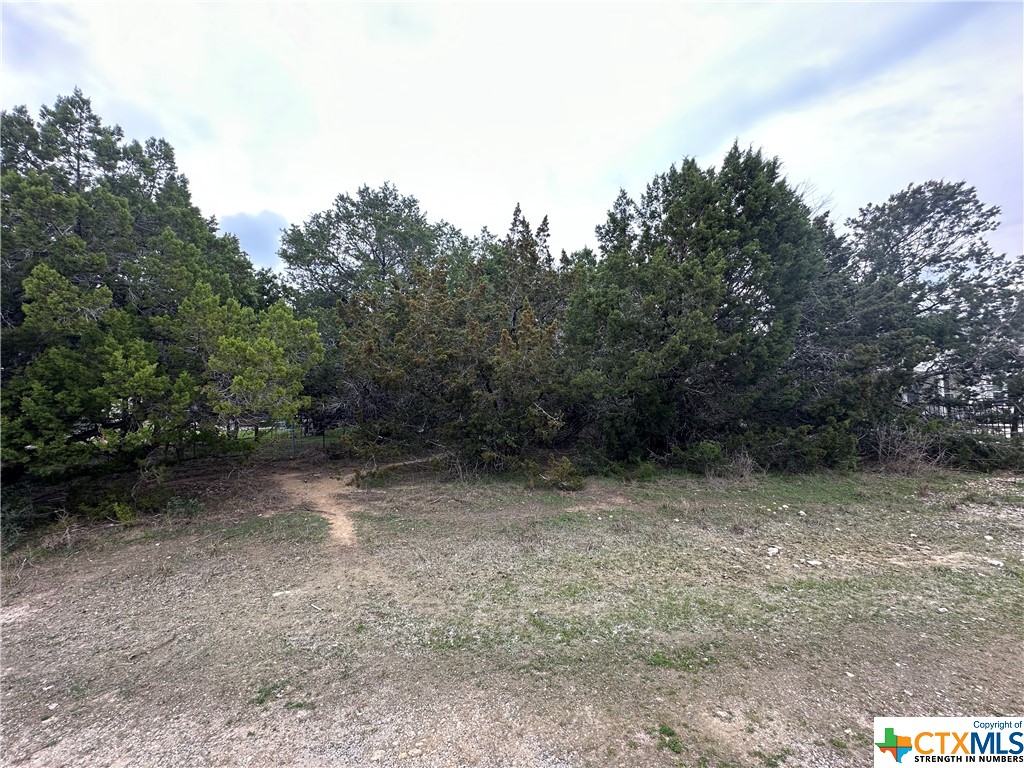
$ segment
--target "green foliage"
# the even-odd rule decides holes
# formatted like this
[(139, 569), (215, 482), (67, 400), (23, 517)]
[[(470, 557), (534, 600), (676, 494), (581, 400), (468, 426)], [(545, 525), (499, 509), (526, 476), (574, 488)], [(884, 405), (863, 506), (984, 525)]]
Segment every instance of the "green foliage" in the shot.
[(667, 451), (672, 443), (688, 444), (700, 433), (721, 432), (746, 412), (747, 390), (773, 374), (790, 353), (800, 316), (800, 307), (820, 263), (819, 239), (806, 206), (781, 176), (779, 162), (734, 146), (719, 169), (701, 169), (690, 159), (654, 179), (637, 206), (621, 194), (604, 228), (598, 228), (605, 256), (596, 266), (580, 265), (566, 321), (566, 336), (573, 359), (570, 365), (578, 418), (599, 433), (609, 455), (617, 460)]
[(111, 505), (111, 511), (114, 517), (119, 522), (125, 525), (134, 525), (138, 519), (137, 511), (131, 504), (124, 502), (116, 502)]
[(38, 125), (22, 106), (4, 115), (2, 207), (3, 419), (5, 476), (73, 475), (106, 463), (131, 467), (139, 457), (182, 456), (186, 446), (212, 440), (222, 420), (292, 418), (309, 400), (302, 395), (303, 377), (322, 358), (322, 346), (312, 322), (296, 320), (288, 308), (265, 300), (272, 287), (255, 273), (234, 238), (217, 236), (215, 221), (204, 219), (191, 202), (187, 181), (177, 170), (172, 147), (161, 139), (124, 143), (121, 129), (104, 125), (80, 90), (41, 110)]
[(683, 743), (676, 730), (670, 726), (664, 723), (660, 723), (657, 729), (658, 745), (658, 749), (667, 749), (676, 754), (681, 754), (684, 750)]
[(258, 706), (265, 706), (273, 697), (279, 697), (287, 687), (287, 682), (264, 683), (258, 688), (256, 695), (247, 703)]
[[(555, 325), (543, 325), (533, 310), (533, 298), (543, 303), (551, 267), (517, 240), (503, 246), (492, 245), (490, 256), (480, 266), (472, 266), (462, 274), (453, 273), (444, 257), (433, 266), (415, 265), (402, 291), (364, 291), (340, 307), (342, 326), (338, 346), (346, 408), (357, 415), (362, 442), (376, 445), (398, 442), (410, 446), (426, 443), (454, 448), (472, 465), (501, 469), (511, 467), (528, 447), (548, 445), (564, 424), (553, 399), (556, 360)], [(520, 276), (514, 285), (491, 273), (497, 262), (515, 264)]]
[(0, 504), (0, 547), (5, 553), (17, 545), (24, 534), (38, 523), (40, 517), (30, 497), (8, 487), (4, 491)]
[(852, 469), (856, 465), (858, 445), (857, 437), (840, 426), (827, 424), (817, 427), (810, 425), (788, 428), (779, 428), (751, 431), (729, 439), (726, 444), (730, 452), (746, 452), (756, 464), (765, 469), (778, 469), (790, 471), (805, 471), (816, 468)]
[(198, 517), (202, 514), (204, 507), (203, 503), (197, 499), (174, 496), (167, 501), (166, 508), (166, 514), (173, 518), (194, 518)]
[(962, 469), (987, 472), (1003, 469), (1024, 470), (1024, 443), (1019, 439), (1012, 440), (996, 435), (973, 432), (960, 425), (950, 425), (934, 422), (929, 427), (934, 454), (948, 465)]
[[(95, 113), (78, 89), (32, 116), (23, 105), (3, 114), (0, 224), (3, 480), (55, 478), (157, 465), (193, 454), (241, 450), (238, 435), (271, 422), (302, 420), (318, 429), (346, 424), (345, 455), (384, 456), (420, 451), (444, 454), (459, 470), (528, 468), (535, 482), (568, 489), (582, 481), (568, 458), (541, 469), (523, 457), (568, 450), (587, 468), (641, 477), (658, 460), (699, 472), (724, 472), (731, 455), (765, 468), (845, 467), (882, 457), (881, 433), (908, 450), (907, 437), (925, 435), (925, 459), (984, 469), (1020, 465), (1020, 446), (974, 431), (914, 426), (936, 391), (968, 399), (998, 390), (1019, 426), (1024, 407), (1024, 262), (993, 253), (985, 238), (999, 218), (965, 183), (926, 181), (861, 210), (841, 237), (826, 216), (816, 218), (783, 176), (780, 161), (734, 144), (718, 167), (701, 168), (690, 158), (654, 177), (637, 203), (621, 191), (597, 233), (600, 250), (552, 257), (548, 217), (533, 228), (517, 204), (506, 236), (467, 237), (449, 224), (429, 221), (416, 200), (388, 184), (337, 196), (332, 207), (284, 233), (281, 251), (289, 278), (254, 270), (237, 242), (196, 208), (171, 146), (163, 139), (129, 140)], [(136, 497), (111, 501), (144, 512)]]
[(673, 446), (671, 461), (674, 465), (681, 466), (690, 471), (706, 474), (714, 474), (725, 462), (725, 455), (722, 447), (719, 443), (710, 441), (702, 441), (684, 450), (680, 450), (677, 446)]
[(443, 222), (433, 225), (428, 223), (415, 198), (401, 195), (393, 185), (386, 183), (378, 189), (361, 186), (355, 198), (344, 193), (337, 197), (332, 208), (313, 215), (301, 227), (293, 225), (284, 234), (280, 253), (287, 266), (289, 276), (303, 293), (319, 303), (329, 306), (360, 291), (387, 289), (396, 279), (406, 277), (417, 264), (430, 264), (448, 228)]
[(551, 455), (548, 460), (548, 467), (543, 467), (531, 460), (526, 460), (524, 464), (529, 480), (529, 485), (532, 489), (537, 487), (568, 491), (582, 490), (585, 486), (585, 479), (580, 471), (566, 455), (557, 460)]

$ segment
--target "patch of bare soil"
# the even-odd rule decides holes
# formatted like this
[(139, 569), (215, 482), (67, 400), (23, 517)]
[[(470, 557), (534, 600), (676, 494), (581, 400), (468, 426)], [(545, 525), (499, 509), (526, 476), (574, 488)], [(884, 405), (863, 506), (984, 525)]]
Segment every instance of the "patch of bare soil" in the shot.
[(852, 766), (870, 763), (874, 715), (1005, 714), (1018, 707), (1024, 616), (1024, 564), (1017, 549), (1023, 526), (999, 509), (1020, 504), (999, 491), (961, 484), (925, 498), (904, 480), (854, 479), (845, 496), (825, 482), (766, 479), (731, 485), (668, 477), (640, 485), (594, 480), (580, 493), (532, 490), (511, 482), (446, 483), (420, 477), (365, 491), (347, 483), (352, 471), (292, 462), (231, 474), (214, 471), (179, 480), (179, 493), (200, 497), (207, 506), (200, 519), (150, 521), (133, 529), (71, 532), (69, 547), (17, 552), (5, 561), (0, 608), (2, 765), (17, 766), (673, 766)]
[(351, 516), (357, 507), (353, 489), (341, 477), (325, 472), (310, 472), (305, 469), (274, 475), (282, 490), (293, 500), (295, 506), (304, 506), (313, 511), (325, 516), (330, 526), (331, 538), (341, 546), (353, 546), (356, 542), (354, 525)]

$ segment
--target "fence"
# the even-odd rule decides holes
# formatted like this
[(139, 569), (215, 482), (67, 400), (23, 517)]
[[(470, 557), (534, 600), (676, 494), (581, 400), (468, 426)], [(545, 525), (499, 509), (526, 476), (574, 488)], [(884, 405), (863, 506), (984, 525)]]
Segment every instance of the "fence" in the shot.
[(1020, 402), (1014, 402), (1007, 399), (991, 399), (972, 401), (947, 399), (933, 400), (923, 404), (922, 412), (925, 417), (958, 423), (974, 431), (1003, 436), (1009, 438), (1019, 435), (1021, 424), (1024, 419), (1024, 411)]

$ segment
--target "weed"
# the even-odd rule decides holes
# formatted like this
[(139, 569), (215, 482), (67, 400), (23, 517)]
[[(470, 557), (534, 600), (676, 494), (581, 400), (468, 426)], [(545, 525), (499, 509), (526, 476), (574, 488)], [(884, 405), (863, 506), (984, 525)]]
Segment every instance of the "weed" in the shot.
[(286, 710), (311, 710), (315, 709), (316, 705), (314, 701), (288, 701), (283, 705)]
[(287, 682), (279, 682), (275, 683), (270, 683), (261, 685), (255, 697), (250, 699), (248, 703), (258, 706), (264, 706), (272, 697), (279, 696), (287, 686)]
[(528, 475), (528, 484), (531, 489), (537, 487), (554, 489), (564, 491), (579, 491), (585, 487), (585, 480), (579, 469), (572, 462), (569, 458), (564, 456), (557, 461), (550, 455), (547, 468), (543, 468), (532, 460), (527, 460), (524, 465)]
[(136, 509), (131, 505), (124, 502), (114, 502), (111, 506), (111, 510), (118, 521), (125, 525), (133, 525), (138, 521)]
[(765, 768), (779, 768), (786, 759), (792, 755), (793, 751), (788, 748), (784, 748), (776, 753), (769, 753), (759, 750), (752, 751), (751, 755), (760, 759)]
[(718, 659), (713, 654), (713, 645), (705, 642), (696, 648), (692, 648), (668, 652), (656, 651), (647, 658), (647, 663), (652, 666), (660, 667), (694, 673), (718, 663)]
[(676, 731), (670, 726), (664, 723), (660, 723), (657, 730), (658, 738), (658, 749), (667, 749), (676, 754), (681, 754), (683, 751), (683, 744)]
[(202, 514), (204, 507), (203, 503), (194, 498), (185, 498), (174, 496), (168, 500), (165, 509), (168, 516), (172, 518), (195, 518)]

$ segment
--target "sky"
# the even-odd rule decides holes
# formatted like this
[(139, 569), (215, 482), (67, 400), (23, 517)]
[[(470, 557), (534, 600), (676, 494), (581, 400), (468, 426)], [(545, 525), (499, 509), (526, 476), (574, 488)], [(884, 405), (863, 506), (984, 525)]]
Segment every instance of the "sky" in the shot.
[(27, 105), (33, 113), (79, 86), (106, 123), (122, 125), (127, 138), (163, 137), (173, 145), (198, 207), (234, 234), (256, 264), (278, 268), (279, 231), (331, 206), (336, 195), (391, 181), (404, 195), (414, 195), (431, 221), (445, 219), (472, 236), (483, 228), (505, 234), (517, 202), (533, 226), (548, 215), (554, 252), (596, 245), (594, 227), (603, 222), (620, 188), (637, 200), (653, 177), (688, 156), (705, 166), (717, 165), (734, 141), (780, 158), (789, 182), (840, 223), (868, 203), (881, 203), (908, 185), (934, 179), (968, 182), (986, 204), (1002, 208), (1002, 226), (990, 239), (997, 252), (1024, 253), (1024, 3), (516, 3), (432, 4), (286, 3), (5, 3), (0, 4), (3, 49), (0, 106)]

